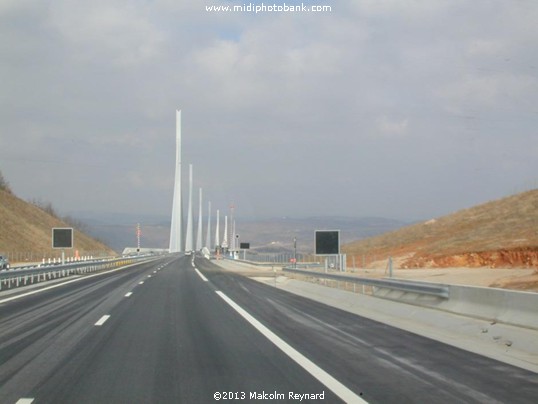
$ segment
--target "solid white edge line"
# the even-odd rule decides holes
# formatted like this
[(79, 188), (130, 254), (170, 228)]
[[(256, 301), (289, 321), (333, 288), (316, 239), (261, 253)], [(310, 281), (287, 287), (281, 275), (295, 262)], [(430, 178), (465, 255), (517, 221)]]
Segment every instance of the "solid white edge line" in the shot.
[(367, 402), (314, 363), (292, 347), (261, 323), (221, 291), (216, 291), (217, 294), (263, 335), (287, 355), (329, 389), (346, 403), (367, 403)]
[(209, 280), (196, 268), (194, 268), (196, 272), (201, 278), (201, 279), (206, 282)]
[(52, 289), (66, 285), (71, 283), (76, 282), (94, 277), (109, 274), (118, 271), (123, 270), (127, 268), (139, 264), (137, 263), (132, 264), (107, 271), (89, 275), (82, 276), (75, 279), (53, 285), (18, 295), (0, 300), (0, 304), (11, 301), (15, 300), (31, 295), (43, 292), (44, 291)]
[(110, 315), (103, 315), (95, 324), (95, 326), (102, 326), (110, 317)]

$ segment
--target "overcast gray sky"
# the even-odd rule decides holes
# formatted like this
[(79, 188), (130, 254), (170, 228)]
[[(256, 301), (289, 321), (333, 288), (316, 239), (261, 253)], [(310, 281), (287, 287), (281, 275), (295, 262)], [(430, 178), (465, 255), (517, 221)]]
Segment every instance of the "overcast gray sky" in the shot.
[[(376, 215), (406, 220), (427, 219), (538, 186), (538, 3), (534, 0), (408, 0), (303, 0), (304, 6), (330, 6), (330, 12), (210, 12), (206, 5), (249, 5), (244, 1), (194, 0), (94, 0), (90, 1), (38, 0), (1, 0), (0, 9), (0, 169), (20, 198), (49, 200), (63, 214), (78, 211), (171, 214), (175, 151), (175, 110), (182, 109), (184, 175), (188, 163), (193, 163), (195, 188), (204, 188), (204, 199), (223, 211), (233, 202), (238, 216)], [(287, 0), (287, 6), (301, 3)]]

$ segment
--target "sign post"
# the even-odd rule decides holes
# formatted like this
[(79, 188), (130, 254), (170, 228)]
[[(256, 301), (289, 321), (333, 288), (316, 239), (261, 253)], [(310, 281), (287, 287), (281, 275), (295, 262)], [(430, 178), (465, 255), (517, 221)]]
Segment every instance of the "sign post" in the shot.
[(242, 242), (238, 245), (240, 245), (240, 249), (243, 250), (243, 260), (246, 260), (246, 250), (249, 249), (250, 249), (250, 243), (246, 242)]
[[(315, 254), (322, 256), (329, 257), (340, 256), (340, 230), (316, 230), (315, 235)], [(327, 259), (326, 257), (325, 270), (327, 273)]]
[(52, 249), (62, 249), (62, 265), (66, 264), (65, 263), (65, 249), (73, 249), (73, 228), (52, 228)]
[(137, 255), (141, 254), (140, 253), (141, 243), (140, 241), (141, 235), (140, 223), (137, 223), (136, 233), (137, 239)]

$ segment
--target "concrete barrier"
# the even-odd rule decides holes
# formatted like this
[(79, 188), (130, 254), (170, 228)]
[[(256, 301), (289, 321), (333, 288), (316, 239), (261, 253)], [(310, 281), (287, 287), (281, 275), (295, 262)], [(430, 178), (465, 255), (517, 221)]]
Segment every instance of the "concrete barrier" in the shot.
[(286, 273), (297, 274), (315, 278), (328, 279), (372, 286), (372, 296), (418, 306), (432, 308), (479, 319), (538, 330), (538, 293), (517, 291), (497, 288), (464, 286), (434, 283), (394, 278), (373, 279), (329, 273), (294, 269), (287, 267), (282, 269)]
[(432, 308), (475, 318), (538, 330), (538, 293), (517, 291), (495, 288), (452, 285), (444, 285), (449, 287), (449, 299), (441, 299), (414, 293), (407, 293), (396, 290), (378, 288), (373, 292), (374, 296), (419, 306)]
[(493, 288), (460, 286), (450, 285), (450, 300), (440, 303), (438, 308), (447, 311), (483, 319), (535, 329), (538, 329), (538, 293), (516, 291)]

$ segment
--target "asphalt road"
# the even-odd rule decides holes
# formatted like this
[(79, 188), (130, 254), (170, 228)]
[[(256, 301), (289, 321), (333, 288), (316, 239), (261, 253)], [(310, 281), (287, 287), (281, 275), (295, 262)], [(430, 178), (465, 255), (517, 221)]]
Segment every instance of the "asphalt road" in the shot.
[(168, 257), (97, 276), (83, 278), (34, 294), (7, 301), (0, 294), (0, 403), (153, 403), (216, 403), (215, 396), (225, 402), (359, 402), (363, 400), (373, 403), (472, 402), (534, 403), (538, 394), (538, 375), (476, 355), (296, 296), (240, 276), (224, 272), (211, 262), (197, 257), (194, 268), (191, 257)]

